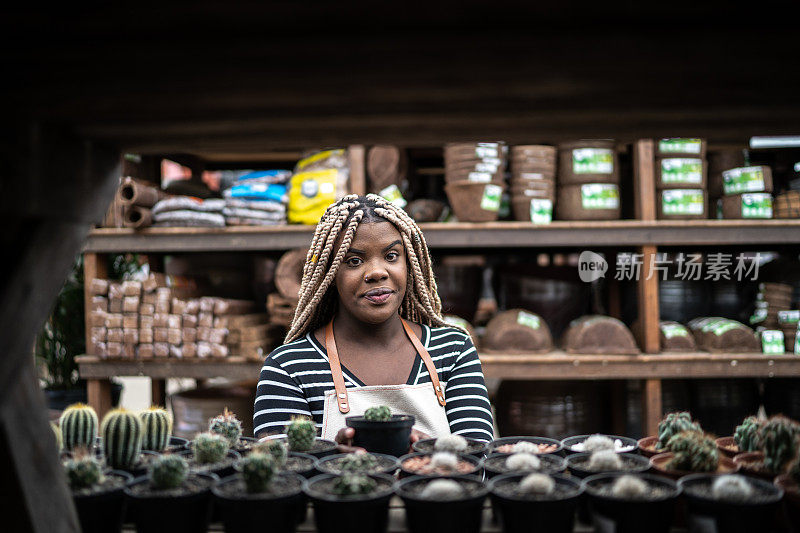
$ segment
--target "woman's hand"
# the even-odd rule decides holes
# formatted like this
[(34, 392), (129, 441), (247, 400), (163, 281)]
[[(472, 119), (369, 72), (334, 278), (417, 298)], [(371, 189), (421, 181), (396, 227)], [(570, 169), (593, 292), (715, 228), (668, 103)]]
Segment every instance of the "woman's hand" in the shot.
[(335, 442), (338, 444), (337, 448), (340, 453), (367, 452), (364, 448), (352, 446), (352, 443), (355, 433), (354, 429), (350, 427), (346, 427), (339, 430), (335, 438)]
[(409, 449), (409, 454), (414, 452), (413, 448), (413, 444), (419, 441), (431, 438), (430, 436), (416, 429), (412, 429), (410, 436)]

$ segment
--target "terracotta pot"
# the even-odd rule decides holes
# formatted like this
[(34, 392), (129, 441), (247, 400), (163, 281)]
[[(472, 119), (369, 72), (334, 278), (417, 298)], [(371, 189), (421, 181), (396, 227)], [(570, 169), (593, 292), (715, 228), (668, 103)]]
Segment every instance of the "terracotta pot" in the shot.
[(753, 451), (751, 452), (744, 452), (736, 454), (733, 458), (733, 462), (740, 466), (740, 472), (751, 476), (766, 480), (773, 480), (776, 475), (763, 469), (764, 459), (764, 453), (760, 451)]
[(720, 437), (715, 440), (718, 450), (727, 457), (732, 458), (739, 453), (740, 453), (737, 445), (735, 444), (734, 437), (729, 436), (727, 437)]
[(510, 148), (511, 157), (532, 157), (555, 160), (557, 153), (557, 149), (555, 146), (545, 145), (517, 145)]
[[(538, 197), (526, 197), (513, 197), (511, 203), (512, 213), (514, 220), (518, 221), (531, 222), (531, 200)], [(538, 199), (543, 200), (549, 200), (551, 204), (551, 210), (554, 203), (554, 197), (545, 195)], [(551, 221), (552, 219), (552, 210), (551, 212)]]
[(639, 453), (644, 456), (650, 458), (662, 452), (657, 449), (658, 436), (650, 436), (639, 439), (637, 442)]
[[(560, 144), (559, 149), (558, 176), (559, 185), (572, 185), (588, 183), (619, 183), (620, 176), (618, 156), (616, 152), (614, 142), (609, 140), (586, 140)], [(585, 171), (575, 172), (576, 168), (573, 158), (577, 156), (573, 151), (586, 149), (603, 150), (610, 150), (611, 158), (609, 172)]]
[(512, 185), (524, 185), (530, 182), (544, 182), (555, 183), (555, 173), (552, 171), (537, 169), (525, 170), (519, 171), (515, 169), (512, 169), (510, 183)]
[[(496, 221), (498, 217), (499, 199), (503, 188), (495, 184), (476, 183), (465, 181), (446, 183), (445, 190), (452, 208), (459, 222), (483, 222)], [(492, 192), (486, 187), (498, 187), (502, 190), (496, 195), (497, 203), (488, 205), (483, 202), (484, 195)], [(496, 204), (497, 208), (493, 209)]]
[[(684, 476), (697, 473), (689, 471), (667, 469), (665, 466), (672, 458), (674, 454), (671, 452), (665, 452), (654, 455), (650, 459), (652, 468), (657, 474), (668, 477), (672, 479), (677, 480)], [(713, 473), (720, 474), (738, 472), (741, 466), (737, 464), (732, 459), (720, 455), (718, 469)]]
[[(609, 184), (595, 181), (590, 183), (563, 186), (559, 183), (557, 190), (557, 208), (556, 215), (559, 220), (616, 220), (621, 218), (621, 199), (619, 195), (619, 187), (614, 184)], [(591, 198), (594, 190), (598, 188), (605, 189), (608, 184), (616, 190), (617, 200), (608, 199), (606, 204), (598, 207), (591, 204), (591, 199), (584, 200), (584, 196)]]

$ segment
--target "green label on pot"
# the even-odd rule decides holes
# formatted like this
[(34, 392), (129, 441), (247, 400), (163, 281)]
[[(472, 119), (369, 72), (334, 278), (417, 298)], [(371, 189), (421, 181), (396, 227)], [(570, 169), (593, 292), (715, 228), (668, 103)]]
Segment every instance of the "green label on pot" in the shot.
[(487, 184), (484, 188), (483, 195), (481, 201), (480, 207), (485, 210), (492, 211), (498, 211), (500, 207), (502, 192), (502, 187), (492, 184)]
[(539, 317), (533, 314), (523, 311), (519, 311), (517, 317), (517, 323), (528, 327), (532, 329), (538, 330), (540, 327), (540, 321)]
[(702, 190), (684, 189), (662, 190), (662, 210), (665, 215), (701, 215), (704, 211), (704, 194)]
[(582, 208), (587, 209), (615, 209), (619, 207), (619, 192), (616, 184), (584, 184), (581, 187)]
[(496, 173), (499, 167), (500, 163), (500, 159), (485, 159), (484, 161), (475, 165), (475, 171), (480, 172), (487, 172), (492, 174)]
[(474, 182), (487, 183), (491, 181), (493, 174), (486, 172), (470, 172), (468, 175), (468, 181)]
[(753, 315), (750, 318), (750, 324), (755, 324), (763, 322), (767, 318), (768, 312), (767, 308), (763, 307), (757, 307), (754, 311)]
[(537, 199), (531, 199), (530, 208), (530, 220), (535, 224), (549, 224), (552, 220), (552, 213), (553, 207), (551, 199)]
[(723, 190), (726, 195), (748, 192), (765, 191), (763, 167), (759, 166), (741, 167), (723, 171)]
[(782, 310), (778, 312), (778, 320), (780, 324), (797, 324), (800, 320), (800, 310)]
[(478, 158), (499, 158), (500, 154), (499, 148), (496, 143), (484, 143), (486, 144), (479, 143), (475, 150), (475, 153)]
[(761, 332), (762, 350), (764, 354), (784, 354), (785, 352), (784, 336), (782, 331), (778, 330), (765, 330)]
[(701, 139), (689, 138), (670, 138), (668, 139), (660, 139), (658, 146), (658, 151), (662, 153), (682, 153), (701, 154), (702, 144)]
[(674, 337), (687, 337), (689, 334), (688, 330), (681, 324), (662, 324), (660, 327), (661, 331), (665, 338), (670, 339)]
[(405, 207), (407, 203), (399, 189), (396, 184), (392, 184), (379, 192), (379, 195), (394, 205), (401, 208)]
[(703, 160), (694, 158), (667, 158), (661, 160), (661, 180), (663, 184), (676, 183), (686, 183), (701, 184), (703, 175)]
[(768, 219), (772, 218), (772, 196), (768, 193), (750, 193), (748, 194), (742, 194), (741, 203), (742, 217), (747, 218)]
[(573, 149), (572, 153), (573, 159), (573, 172), (576, 174), (612, 174), (614, 169), (613, 156), (613, 151), (609, 149), (581, 148), (579, 149)]

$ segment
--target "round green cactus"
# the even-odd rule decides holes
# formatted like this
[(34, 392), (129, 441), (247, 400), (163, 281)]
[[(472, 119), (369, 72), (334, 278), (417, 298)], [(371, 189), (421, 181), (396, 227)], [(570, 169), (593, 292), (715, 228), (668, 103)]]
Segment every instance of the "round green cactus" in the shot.
[(225, 407), (223, 413), (213, 418), (209, 422), (209, 432), (218, 434), (223, 436), (228, 440), (231, 447), (237, 444), (242, 433), (242, 427), (241, 423), (235, 415)]
[(352, 453), (345, 456), (340, 463), (341, 470), (347, 472), (367, 472), (378, 467), (378, 460), (374, 455), (367, 453)]
[(348, 473), (337, 477), (332, 488), (333, 493), (340, 496), (349, 496), (369, 494), (374, 491), (377, 485), (373, 479), (363, 474)]
[(668, 469), (698, 472), (713, 472), (717, 470), (719, 463), (719, 453), (714, 439), (701, 431), (689, 429), (671, 437), (667, 444), (667, 449), (673, 453), (673, 457), (666, 465)]
[(241, 474), (246, 486), (248, 493), (262, 493), (268, 490), (277, 470), (277, 466), (273, 457), (269, 454), (255, 451), (251, 453), (240, 461), (237, 467)]
[(100, 463), (91, 453), (82, 450), (75, 453), (72, 459), (69, 459), (64, 465), (65, 472), (67, 476), (70, 487), (74, 490), (78, 490), (88, 488), (100, 483), (103, 479), (102, 467)]
[(104, 418), (101, 427), (101, 431), (103, 439), (103, 447), (107, 462), (112, 468), (125, 469), (130, 469), (135, 465), (139, 458), (142, 446), (142, 423), (139, 417), (125, 409), (121, 408), (110, 411)]
[(182, 485), (186, 479), (189, 471), (189, 466), (186, 460), (178, 455), (168, 454), (157, 457), (150, 465), (148, 472), (151, 487), (156, 490), (167, 490), (176, 488)]
[(311, 419), (299, 417), (293, 419), (286, 430), (287, 439), (290, 451), (303, 452), (310, 450), (316, 439), (316, 428), (315, 424)]
[(212, 433), (202, 433), (197, 435), (192, 443), (192, 448), (195, 460), (199, 464), (215, 464), (224, 460), (229, 449), (229, 443), (227, 439), (220, 435)]
[(690, 412), (674, 412), (666, 415), (658, 425), (658, 449), (666, 449), (668, 441), (675, 435), (684, 431), (692, 430), (696, 431), (701, 429), (699, 423), (692, 421)]
[(78, 448), (84, 448), (91, 449), (94, 445), (98, 430), (98, 418), (96, 412), (90, 406), (80, 403), (76, 403), (67, 407), (62, 414), (59, 420), (59, 427), (62, 437), (63, 448), (68, 451)]
[(768, 419), (761, 428), (758, 435), (764, 454), (764, 468), (769, 472), (780, 474), (784, 472), (788, 464), (797, 454), (798, 437), (800, 433), (800, 424), (784, 416), (776, 415)]
[(379, 406), (375, 407), (371, 407), (367, 409), (364, 414), (364, 418), (369, 421), (378, 421), (383, 422), (391, 420), (392, 415), (389, 407), (385, 406)]
[(269, 440), (257, 443), (254, 447), (254, 451), (271, 455), (275, 463), (276, 467), (281, 468), (286, 464), (288, 456), (288, 447), (285, 441), (277, 439), (271, 439)]
[(139, 414), (143, 427), (143, 434), (142, 449), (148, 451), (161, 452), (167, 448), (172, 430), (173, 419), (166, 410), (159, 407), (153, 406)]

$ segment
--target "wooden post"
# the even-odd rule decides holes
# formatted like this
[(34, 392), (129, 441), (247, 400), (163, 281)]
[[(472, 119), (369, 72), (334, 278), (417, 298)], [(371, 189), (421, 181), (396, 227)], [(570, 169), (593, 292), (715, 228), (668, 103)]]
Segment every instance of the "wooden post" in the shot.
[(662, 408), (662, 400), (661, 379), (648, 379), (644, 381), (644, 387), (642, 397), (642, 408), (643, 434), (647, 436), (658, 435), (658, 423), (663, 415)]
[(111, 384), (110, 379), (87, 379), (87, 397), (89, 405), (94, 408), (100, 420), (112, 407)]
[[(84, 308), (88, 317), (92, 296), (90, 292), (91, 283), (93, 279), (108, 277), (106, 258), (105, 254), (87, 253), (84, 256)], [(105, 354), (96, 353), (92, 342), (90, 333), (91, 329), (90, 323), (86, 319), (85, 324), (86, 354), (101, 356)]]
[(151, 381), (151, 404), (159, 406), (166, 407), (166, 380), (164, 379), (153, 378)]
[(352, 145), (348, 147), (349, 167), (350, 192), (353, 194), (364, 195), (367, 193), (367, 188), (365, 166), (366, 149), (364, 145)]

